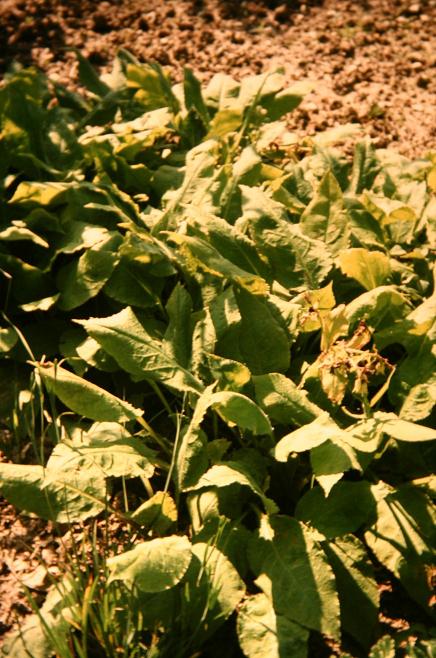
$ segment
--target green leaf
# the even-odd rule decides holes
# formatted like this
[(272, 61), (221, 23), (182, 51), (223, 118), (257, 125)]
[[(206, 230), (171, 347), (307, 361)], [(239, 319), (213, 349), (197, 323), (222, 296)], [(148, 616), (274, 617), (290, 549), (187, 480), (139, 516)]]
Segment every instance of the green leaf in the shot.
[(413, 599), (417, 601), (426, 611), (430, 612), (429, 603), (432, 592), (428, 577), (428, 572), (433, 562), (434, 554), (436, 518), (432, 504), (424, 492), (410, 485), (402, 485), (391, 492), (386, 486), (383, 491), (379, 485), (374, 485), (374, 492), (378, 499), (376, 520), (365, 534), (365, 540), (380, 562), (397, 577)]
[(237, 628), (239, 643), (244, 654), (248, 658), (279, 658), (290, 655), (294, 658), (307, 658), (307, 649), (308, 631), (285, 616), (276, 613), (268, 597), (263, 594), (256, 594), (244, 600), (238, 611)]
[(289, 379), (279, 373), (272, 373), (253, 377), (257, 401), (272, 420), (281, 424), (306, 425), (312, 421), (322, 413), (320, 408), (308, 400), (306, 391), (300, 389)]
[(320, 487), (314, 487), (302, 496), (298, 502), (295, 513), (297, 518), (309, 524), (328, 538), (333, 538), (357, 531), (362, 525), (368, 521), (375, 509), (375, 501), (370, 489), (370, 485), (367, 481), (353, 482), (341, 481), (333, 487), (327, 498)]
[(170, 589), (179, 583), (186, 573), (192, 558), (191, 545), (187, 537), (172, 535), (172, 536), (156, 539), (138, 544), (132, 549), (107, 560), (107, 565), (110, 571), (109, 582), (120, 580), (130, 587), (134, 586), (144, 592), (155, 593)]
[(23, 311), (27, 312), (40, 311), (44, 311), (48, 310), (54, 306), (58, 300), (61, 294), (54, 295), (33, 301), (26, 304), (21, 304), (20, 307)]
[(372, 647), (368, 658), (395, 658), (396, 654), (395, 640), (388, 635), (384, 635), (383, 637), (378, 640), (376, 644)]
[(14, 328), (11, 327), (7, 328), (0, 328), (0, 352), (7, 352), (13, 348), (18, 341), (18, 335)]
[(35, 514), (42, 518), (62, 523), (68, 523), (81, 520), (98, 515), (105, 507), (104, 497), (105, 487), (105, 479), (98, 471), (59, 473), (57, 479), (46, 485), (45, 480), (46, 471), (41, 466), (35, 465), (7, 464), (0, 464), (0, 489), (4, 497), (15, 506), (25, 512)]
[(324, 176), (314, 197), (301, 216), (300, 222), (303, 232), (311, 238), (320, 240), (327, 245), (332, 255), (336, 255), (348, 246), (350, 230), (348, 224), (348, 217), (344, 205), (342, 191), (332, 172), (328, 171)]
[(169, 233), (169, 239), (177, 245), (176, 255), (184, 265), (189, 274), (203, 278), (205, 274), (220, 279), (226, 279), (239, 285), (251, 291), (255, 294), (261, 294), (266, 292), (266, 283), (262, 278), (233, 264), (230, 260), (220, 254), (215, 247), (204, 240), (197, 237), (193, 237), (177, 233)]
[(349, 187), (348, 192), (356, 195), (367, 189), (371, 189), (374, 180), (380, 170), (380, 164), (377, 158), (374, 147), (368, 137), (365, 141), (358, 142), (355, 147), (354, 155)]
[(303, 285), (312, 289), (318, 289), (332, 268), (333, 263), (324, 243), (319, 240), (315, 240), (305, 235), (299, 226), (293, 224), (288, 220), (285, 207), (272, 199), (259, 189), (241, 186), (243, 205), (243, 214), (238, 222), (242, 226), (246, 225), (250, 236), (257, 246), (260, 253), (267, 259), (277, 281), (286, 287), (297, 287)]
[(221, 391), (212, 394), (210, 401), (210, 405), (229, 423), (250, 431), (257, 435), (267, 434), (272, 435), (272, 428), (267, 415), (249, 398), (239, 393), (230, 391)]
[[(242, 599), (245, 593), (245, 585), (232, 563), (218, 547), (210, 543), (197, 542), (192, 545), (192, 561), (184, 582), (184, 595), (182, 603), (182, 614), (186, 620), (185, 632), (190, 645), (194, 638), (194, 645), (198, 646), (216, 631), (234, 611)], [(179, 633), (176, 637), (177, 647), (181, 646)]]
[(356, 457), (352, 448), (339, 435), (324, 442), (320, 445), (315, 447), (311, 450), (310, 459), (312, 468), (315, 475), (327, 495), (329, 495), (331, 489), (341, 478), (346, 471), (353, 469), (361, 471), (362, 469)]
[(275, 121), (299, 106), (305, 96), (313, 90), (314, 85), (309, 81), (299, 81), (275, 94), (272, 98), (265, 99), (262, 101), (262, 105), (267, 111), (267, 117), (268, 121)]
[(276, 445), (274, 451), (274, 457), (279, 461), (286, 462), (291, 452), (303, 452), (314, 448), (321, 445), (329, 439), (343, 438), (344, 431), (334, 422), (325, 411), (321, 415), (311, 422), (283, 437)]
[(346, 306), (346, 316), (350, 324), (360, 321), (368, 321), (372, 327), (380, 327), (391, 324), (396, 320), (404, 316), (409, 311), (408, 300), (393, 286), (380, 286), (358, 296)]
[(3, 287), (5, 278), (7, 282), (6, 286), (10, 287), (10, 296), (19, 304), (23, 304), (40, 300), (45, 297), (51, 296), (55, 290), (52, 278), (49, 274), (34, 266), (20, 259), (8, 254), (0, 253), (0, 268)]
[(206, 129), (208, 129), (210, 119), (208, 110), (203, 99), (200, 82), (189, 68), (184, 68), (184, 97), (186, 108), (189, 110), (193, 108), (202, 121)]
[[(331, 542), (324, 542), (323, 547), (335, 575), (340, 602), (342, 628), (356, 639), (364, 649), (368, 649), (374, 639), (377, 629), (379, 609), (379, 600), (378, 587), (374, 577), (374, 570), (366, 552), (365, 546), (356, 538), (352, 534)], [(355, 615), (357, 609), (359, 614)]]
[(220, 110), (215, 114), (210, 122), (207, 138), (218, 138), (227, 136), (230, 133), (237, 131), (241, 126), (243, 119), (243, 113), (240, 108), (226, 109)]
[(401, 407), (400, 416), (409, 421), (416, 421), (425, 419), (430, 415), (436, 403), (436, 375), (433, 374), (428, 381), (411, 387), (406, 396)]
[(251, 372), (246, 366), (239, 362), (231, 359), (227, 359), (210, 353), (206, 353), (207, 363), (212, 376), (218, 383), (218, 388), (222, 390), (239, 391), (251, 380)]
[(92, 440), (80, 442), (76, 441), (71, 444), (65, 443), (60, 443), (56, 445), (47, 463), (46, 483), (56, 479), (59, 473), (78, 470), (87, 470), (100, 471), (104, 477), (142, 477), (151, 478), (154, 472), (154, 467), (150, 460), (153, 458), (153, 454), (144, 445), (140, 438), (130, 437), (121, 440), (108, 442), (100, 442)]
[(168, 492), (157, 491), (152, 497), (141, 505), (131, 514), (131, 518), (141, 525), (152, 529), (159, 534), (164, 534), (176, 523), (178, 515), (176, 504)]
[(104, 350), (114, 358), (122, 369), (140, 379), (148, 377), (159, 380), (180, 391), (188, 391), (198, 393), (202, 388), (202, 384), (186, 369), (176, 361), (172, 354), (167, 352), (164, 344), (147, 330), (146, 325), (141, 323), (130, 308), (126, 308), (118, 313), (106, 318), (91, 318), (87, 320), (76, 320), (77, 323), (85, 327), (86, 331), (102, 346)]
[(341, 270), (344, 274), (355, 279), (367, 290), (372, 290), (387, 283), (389, 281), (391, 273), (390, 260), (385, 254), (379, 251), (372, 251), (362, 248), (355, 248), (344, 251), (339, 254), (339, 262)]
[(132, 62), (128, 62), (125, 72), (127, 80), (127, 86), (140, 89), (135, 96), (147, 110), (151, 110), (168, 106), (176, 114), (179, 110), (179, 103), (171, 88), (168, 78), (158, 63), (140, 65)]
[(209, 461), (206, 448), (206, 438), (200, 427), (203, 420), (210, 405), (211, 398), (213, 393), (214, 385), (207, 387), (199, 397), (195, 406), (190, 423), (182, 434), (182, 439), (177, 449), (174, 478), (177, 486), (179, 490), (183, 490), (189, 486), (193, 486), (207, 469), (209, 465)]
[(224, 257), (243, 270), (258, 276), (268, 281), (271, 275), (267, 266), (257, 252), (254, 244), (246, 235), (220, 217), (207, 213), (201, 208), (189, 206), (186, 210), (190, 230), (210, 244)]
[(28, 240), (41, 247), (48, 248), (49, 244), (42, 238), (25, 226), (24, 222), (15, 219), (9, 227), (0, 232), (0, 241), (21, 241)]
[(245, 464), (237, 461), (231, 461), (220, 464), (213, 465), (206, 473), (205, 472), (194, 486), (189, 487), (189, 491), (194, 491), (209, 487), (219, 487), (217, 488), (232, 486), (236, 484), (249, 487), (255, 494), (261, 498), (267, 512), (272, 513), (277, 512), (277, 508), (274, 502), (265, 496), (261, 488)]
[(290, 346), (288, 337), (285, 330), (278, 321), (272, 309), (265, 300), (259, 298), (242, 289), (235, 290), (235, 296), (241, 316), (239, 347), (247, 365), (253, 374), (263, 374), (268, 372), (285, 371), (289, 368), (290, 360)]
[(70, 310), (79, 306), (98, 294), (110, 277), (119, 260), (118, 255), (105, 247), (114, 242), (111, 237), (107, 243), (101, 244), (97, 247), (88, 249), (80, 257), (60, 270), (57, 277), (57, 281), (61, 294), (57, 305), (64, 310)]
[(249, 551), (249, 558), (252, 570), (256, 576), (256, 584), (270, 600), (276, 614), (281, 615), (308, 628), (319, 631), (333, 638), (339, 638), (339, 604), (334, 576), (322, 550), (300, 523), (292, 518), (283, 516), (274, 516), (265, 521), (260, 538), (253, 543)]
[(107, 95), (111, 90), (102, 80), (86, 58), (76, 48), (72, 48), (76, 55), (79, 63), (79, 77), (80, 83), (90, 91), (98, 96), (103, 97)]
[(169, 323), (163, 338), (163, 347), (168, 354), (173, 356), (176, 362), (188, 369), (191, 355), (192, 335), (192, 323), (191, 319), (192, 311), (192, 302), (189, 293), (179, 284), (174, 288), (168, 301), (166, 307), (169, 319)]
[(377, 424), (380, 423), (380, 429), (393, 438), (400, 441), (413, 442), (431, 441), (436, 440), (436, 429), (426, 427), (422, 425), (398, 418), (395, 414), (378, 412), (373, 415)]
[(135, 419), (143, 415), (143, 410), (133, 408), (133, 406), (94, 384), (89, 382), (57, 365), (39, 364), (38, 371), (48, 391), (54, 394), (70, 409), (78, 414), (97, 421), (122, 422)]
[(11, 204), (19, 204), (27, 206), (48, 206), (57, 203), (63, 202), (65, 196), (65, 192), (69, 189), (70, 184), (61, 182), (38, 182), (25, 181), (20, 183), (15, 191), (13, 196), (10, 200)]

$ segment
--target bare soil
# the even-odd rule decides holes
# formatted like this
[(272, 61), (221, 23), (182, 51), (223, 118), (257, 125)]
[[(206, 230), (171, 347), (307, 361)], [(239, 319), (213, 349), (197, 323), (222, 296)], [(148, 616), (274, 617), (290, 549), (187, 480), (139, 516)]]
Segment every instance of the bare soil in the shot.
[(380, 147), (392, 146), (405, 155), (418, 156), (436, 147), (435, 77), (436, 51), (436, 0), (289, 0), (285, 2), (270, 0), (116, 0), (97, 2), (93, 0), (0, 0), (0, 71), (8, 68), (13, 60), (35, 64), (57, 79), (72, 85), (77, 84), (77, 64), (71, 47), (79, 48), (99, 68), (106, 68), (119, 48), (127, 48), (141, 60), (155, 60), (170, 67), (176, 79), (184, 66), (189, 66), (205, 81), (216, 71), (224, 71), (240, 78), (249, 73), (257, 73), (282, 65), (289, 80), (313, 79), (317, 86), (292, 118), (293, 127), (309, 133), (347, 122), (359, 122)]
[[(98, 2), (91, 0), (0, 0), (0, 75), (8, 70), (14, 61), (25, 65), (34, 64), (54, 78), (73, 87), (77, 85), (77, 61), (71, 47), (79, 48), (101, 71), (107, 68), (119, 48), (127, 48), (141, 60), (156, 60), (170, 69), (176, 80), (185, 66), (192, 68), (203, 81), (209, 79), (214, 72), (223, 71), (238, 78), (282, 66), (289, 81), (309, 78), (316, 82), (315, 90), (292, 116), (292, 127), (310, 134), (338, 124), (350, 122), (359, 123), (379, 147), (392, 146), (405, 155), (419, 156), (436, 147), (435, 76), (436, 52), (436, 0), (321, 0), (284, 2), (243, 0), (117, 0)], [(58, 535), (50, 524), (17, 514), (4, 500), (0, 505), (0, 635), (18, 625), (31, 609), (25, 594), (25, 584), (37, 596), (43, 597), (51, 576), (56, 575), (60, 553)], [(395, 616), (397, 624), (405, 624), (400, 611)], [(385, 615), (381, 622), (392, 628), (392, 621)]]

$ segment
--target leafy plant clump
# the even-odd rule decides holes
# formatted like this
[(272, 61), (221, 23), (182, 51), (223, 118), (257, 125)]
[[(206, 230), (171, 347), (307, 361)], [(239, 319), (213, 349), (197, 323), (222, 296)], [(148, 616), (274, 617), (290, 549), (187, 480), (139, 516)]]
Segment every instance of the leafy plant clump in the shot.
[(433, 443), (435, 296), (431, 255), (436, 236), (436, 156), (413, 161), (359, 140), (352, 156), (336, 145), (356, 131), (349, 125), (299, 141), (282, 120), (310, 89), (303, 82), (286, 89), (280, 72), (237, 81), (219, 74), (204, 88), (188, 69), (182, 83), (173, 85), (159, 65), (142, 65), (122, 51), (111, 73), (100, 78), (79, 54), (81, 81), (88, 93), (73, 93), (32, 69), (14, 71), (0, 89), (0, 274), (3, 313), (0, 333), (1, 417), (13, 435), (14, 462), (0, 464), (0, 492), (19, 509), (59, 523), (76, 524), (106, 515), (130, 529), (127, 541), (103, 559), (94, 537), (94, 571), (85, 561), (53, 586), (44, 604), (21, 631), (6, 641), (3, 651), (8, 656), (135, 656), (183, 658), (220, 655), (275, 658), (316, 656), (322, 643), (340, 656), (371, 656), (395, 656), (395, 642), (379, 622), (379, 575), (389, 573), (422, 622), (420, 641), (398, 648), (414, 658), (432, 655), (431, 581), (434, 576)]

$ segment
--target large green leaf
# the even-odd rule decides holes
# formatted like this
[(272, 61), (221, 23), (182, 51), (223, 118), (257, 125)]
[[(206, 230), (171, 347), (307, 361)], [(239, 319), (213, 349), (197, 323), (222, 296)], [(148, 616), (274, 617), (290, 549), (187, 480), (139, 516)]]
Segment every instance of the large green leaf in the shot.
[[(184, 489), (199, 485), (199, 478), (207, 471), (208, 461), (204, 434), (200, 428), (208, 408), (214, 408), (227, 422), (236, 424), (243, 429), (248, 429), (256, 434), (272, 434), (272, 429), (268, 418), (255, 403), (243, 395), (229, 391), (213, 392), (214, 384), (205, 389), (204, 393), (199, 397), (190, 423), (183, 435), (177, 454), (176, 471), (176, 479), (180, 487)], [(257, 486), (256, 492), (262, 495)], [(231, 483), (227, 481), (225, 486)], [(204, 484), (200, 486), (212, 486)], [(244, 484), (248, 483), (244, 479)]]
[(267, 434), (272, 435), (272, 428), (267, 415), (262, 411), (258, 405), (249, 398), (239, 393), (230, 391), (222, 391), (211, 394), (210, 404), (226, 421), (239, 427), (250, 431), (257, 435)]
[(376, 412), (374, 415), (373, 425), (398, 441), (413, 442), (432, 441), (436, 440), (436, 429), (402, 419), (392, 413)]
[(195, 542), (192, 547), (193, 556), (191, 565), (186, 577), (184, 609), (190, 632), (197, 636), (197, 641), (202, 641), (216, 631), (234, 611), (245, 594), (245, 585), (235, 568), (230, 561), (221, 550), (212, 544), (201, 542)]
[(254, 244), (245, 234), (220, 217), (206, 213), (201, 207), (187, 206), (186, 212), (190, 230), (209, 243), (224, 257), (243, 270), (259, 276), (266, 280), (270, 278), (271, 274), (266, 264), (257, 252)]
[(289, 455), (293, 452), (303, 452), (318, 447), (328, 440), (340, 439), (344, 437), (344, 432), (331, 418), (325, 411), (311, 422), (284, 436), (276, 445), (274, 451), (275, 458), (279, 461), (286, 461)]
[(327, 245), (332, 255), (336, 255), (348, 246), (350, 232), (347, 213), (344, 207), (342, 191), (332, 172), (328, 171), (321, 181), (317, 193), (314, 197), (301, 216), (300, 223), (305, 234), (312, 238), (320, 240)]
[(246, 364), (254, 374), (263, 374), (273, 371), (286, 371), (290, 363), (290, 349), (289, 340), (285, 330), (278, 321), (272, 309), (265, 300), (259, 298), (242, 289), (234, 291), (241, 317), (239, 340), (239, 348)]
[(154, 495), (132, 512), (131, 517), (142, 526), (149, 527), (156, 531), (159, 534), (163, 534), (176, 523), (178, 514), (176, 505), (169, 493), (161, 491), (157, 491)]
[(374, 327), (383, 327), (404, 316), (409, 310), (408, 302), (404, 295), (393, 286), (388, 286), (384, 285), (375, 288), (353, 299), (346, 307), (346, 316), (350, 324), (359, 321), (367, 321)]
[(206, 129), (208, 128), (210, 119), (208, 110), (203, 99), (200, 82), (189, 68), (185, 68), (184, 73), (184, 97), (186, 108), (194, 110), (200, 118)]
[(211, 487), (215, 487), (219, 488), (232, 486), (236, 484), (249, 487), (263, 502), (267, 512), (274, 513), (278, 510), (274, 502), (266, 496), (248, 468), (246, 464), (235, 461), (229, 461), (229, 462), (213, 465), (207, 472), (203, 474), (195, 485), (189, 488), (190, 492), (205, 488)]
[(130, 550), (108, 559), (107, 563), (110, 571), (109, 582), (116, 580), (121, 580), (129, 586), (134, 586), (142, 591), (151, 593), (164, 591), (173, 587), (178, 584), (187, 571), (192, 559), (192, 550), (191, 545), (187, 537), (173, 535), (140, 543)]
[(306, 658), (307, 652), (308, 631), (285, 616), (276, 613), (271, 602), (265, 594), (255, 594), (244, 600), (238, 611), (237, 628), (239, 642), (246, 658), (283, 658), (288, 655), (297, 658)]
[(380, 164), (375, 153), (375, 149), (368, 137), (367, 139), (356, 144), (349, 187), (349, 192), (355, 194), (359, 194), (366, 189), (370, 189), (380, 169)]
[(70, 310), (79, 306), (98, 294), (110, 277), (119, 260), (118, 255), (108, 248), (111, 243), (115, 247), (112, 237), (107, 243), (94, 248), (87, 249), (79, 259), (67, 265), (58, 272), (57, 282), (61, 293), (58, 305), (65, 310)]
[(387, 255), (380, 251), (372, 251), (362, 248), (356, 248), (352, 249), (348, 249), (339, 254), (339, 262), (341, 270), (346, 275), (355, 279), (367, 290), (372, 290), (389, 282), (391, 272), (390, 261)]
[[(323, 547), (335, 575), (340, 602), (342, 628), (351, 635), (366, 649), (370, 646), (374, 639), (377, 631), (379, 599), (378, 587), (374, 577), (374, 570), (365, 549), (364, 545), (352, 535), (348, 535), (333, 542), (324, 543)], [(359, 614), (355, 615), (358, 609)]]
[(370, 489), (370, 485), (367, 481), (353, 482), (342, 481), (335, 485), (327, 498), (320, 487), (315, 487), (302, 496), (298, 502), (295, 513), (296, 517), (312, 526), (328, 538), (338, 537), (358, 530), (364, 523), (368, 521), (375, 509), (375, 501)]
[(223, 255), (211, 244), (202, 238), (176, 233), (170, 233), (169, 238), (177, 247), (176, 252), (177, 258), (190, 274), (196, 276), (201, 282), (204, 278), (204, 275), (215, 278), (222, 279), (227, 279), (252, 291), (256, 294), (261, 293), (266, 291), (266, 285), (264, 280), (257, 275), (243, 269), (236, 265)]
[(339, 604), (334, 576), (322, 550), (300, 523), (291, 517), (275, 516), (265, 521), (259, 537), (251, 546), (249, 556), (251, 566), (256, 578), (256, 583), (272, 603), (275, 613), (298, 623), (307, 628), (319, 631), (334, 638), (339, 638)]
[(178, 284), (173, 290), (171, 295), (167, 303), (166, 308), (169, 318), (168, 326), (163, 338), (163, 346), (168, 355), (172, 355), (176, 362), (186, 369), (189, 365), (191, 355), (192, 335), (192, 322), (191, 318), (192, 310), (192, 302), (189, 293)]
[(97, 421), (122, 422), (135, 419), (143, 415), (143, 411), (135, 408), (130, 404), (96, 385), (72, 373), (60, 366), (40, 363), (38, 367), (38, 372), (48, 390), (55, 395), (69, 408), (76, 413)]
[(24, 304), (41, 300), (52, 295), (55, 291), (54, 283), (50, 274), (44, 272), (37, 267), (28, 263), (21, 259), (8, 254), (0, 253), (0, 267), (2, 271), (2, 286), (6, 278), (10, 296), (19, 304)]
[(126, 308), (118, 313), (106, 318), (91, 318), (87, 320), (77, 320), (96, 341), (115, 359), (122, 369), (138, 378), (144, 378), (148, 377), (162, 381), (177, 390), (199, 392), (203, 387), (186, 368), (177, 362), (172, 353), (166, 350), (164, 344), (147, 330), (146, 326), (142, 324), (130, 308)]
[(0, 464), (0, 489), (7, 500), (18, 508), (26, 512), (38, 515), (42, 518), (64, 523), (79, 521), (99, 514), (105, 507), (105, 479), (99, 470), (79, 471), (58, 472), (56, 478), (46, 485), (45, 478), (47, 472), (41, 466), (35, 465), (13, 464)]
[(243, 227), (246, 223), (250, 235), (257, 246), (260, 253), (266, 257), (277, 280), (286, 287), (297, 287), (303, 285), (312, 289), (319, 288), (332, 267), (333, 263), (324, 243), (306, 236), (299, 226), (292, 224), (287, 218), (286, 208), (281, 204), (268, 197), (265, 193), (258, 189), (241, 186), (243, 201), (243, 215), (239, 221)]
[(182, 431), (180, 444), (177, 447), (174, 478), (178, 489), (181, 490), (194, 485), (209, 466), (209, 461), (206, 449), (206, 437), (201, 428), (201, 424), (210, 405), (213, 392), (214, 384), (205, 389), (198, 399), (191, 419), (189, 425)]
[(403, 485), (394, 490), (374, 484), (374, 494), (378, 499), (376, 512), (377, 516), (375, 521), (365, 534), (365, 540), (380, 562), (398, 577), (409, 594), (430, 613), (429, 603), (431, 595), (431, 585), (428, 578), (428, 574), (434, 559), (434, 554), (436, 518), (432, 504), (424, 492), (410, 485)]
[(93, 440), (81, 442), (76, 441), (72, 443), (60, 443), (56, 445), (47, 463), (46, 482), (55, 481), (59, 473), (63, 472), (67, 474), (76, 470), (84, 471), (88, 470), (99, 471), (106, 477), (142, 477), (151, 478), (154, 472), (154, 467), (150, 460), (153, 458), (153, 454), (146, 448), (141, 440), (135, 437), (131, 437), (109, 442), (100, 442)]
[(289, 379), (279, 373), (272, 373), (253, 377), (253, 381), (255, 386), (256, 398), (261, 406), (272, 420), (281, 424), (304, 425), (312, 421), (321, 414), (321, 409), (314, 404), (309, 400), (305, 391), (299, 388)]

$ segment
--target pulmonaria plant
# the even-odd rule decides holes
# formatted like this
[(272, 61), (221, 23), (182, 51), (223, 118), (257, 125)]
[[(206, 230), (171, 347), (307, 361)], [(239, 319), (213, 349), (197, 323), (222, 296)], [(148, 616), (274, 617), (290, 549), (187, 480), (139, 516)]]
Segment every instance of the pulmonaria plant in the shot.
[[(3, 309), (0, 333), (0, 415), (18, 449), (33, 441), (34, 457), (27, 463), (0, 464), (0, 491), (18, 509), (58, 523), (79, 523), (111, 514), (132, 530), (129, 541), (109, 558), (80, 594), (68, 574), (54, 585), (40, 611), (3, 645), (4, 656), (105, 655), (145, 656), (181, 657), (231, 655), (305, 658), (316, 655), (321, 642), (335, 647), (336, 655), (394, 656), (395, 639), (381, 636), (379, 581), (383, 572), (402, 584), (404, 596), (427, 622), (432, 619), (429, 575), (434, 567), (434, 514), (432, 496), (435, 304), (432, 252), (435, 241), (435, 155), (412, 161), (358, 139), (353, 125), (298, 140), (284, 120), (310, 89), (305, 82), (286, 87), (280, 71), (237, 81), (220, 73), (203, 88), (189, 69), (176, 85), (157, 64), (143, 65), (122, 51), (111, 74), (100, 77), (79, 55), (82, 94), (71, 92), (31, 68), (8, 74), (0, 90), (0, 263)], [(114, 601), (104, 631), (86, 615), (99, 607), (100, 598)], [(430, 631), (424, 632), (412, 656), (431, 655)], [(353, 135), (356, 142), (353, 158), (342, 153), (338, 145)], [(138, 623), (122, 636), (127, 609)]]

